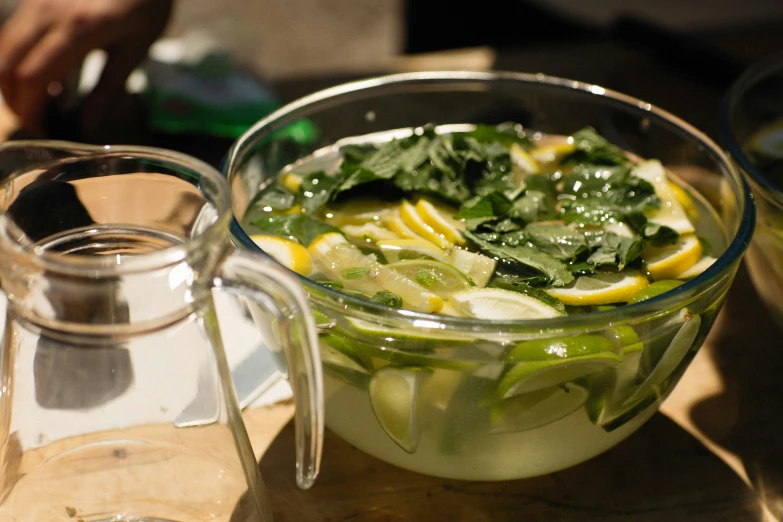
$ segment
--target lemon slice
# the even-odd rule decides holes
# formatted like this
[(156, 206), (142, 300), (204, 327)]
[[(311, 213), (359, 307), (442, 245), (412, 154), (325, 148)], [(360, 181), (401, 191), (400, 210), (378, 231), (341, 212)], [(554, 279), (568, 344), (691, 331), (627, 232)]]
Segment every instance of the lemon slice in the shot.
[(643, 251), (641, 255), (652, 278), (656, 280), (665, 279), (673, 279), (693, 266), (700, 261), (703, 251), (702, 244), (696, 236), (692, 234), (681, 236), (675, 244), (662, 247), (647, 246)]
[(274, 259), (288, 268), (302, 275), (306, 276), (312, 274), (313, 266), (311, 256), (306, 248), (299, 244), (291, 240), (275, 236), (259, 234), (250, 237), (258, 247)]
[(764, 156), (775, 159), (783, 159), (783, 120), (779, 120), (764, 127), (756, 133), (750, 141), (750, 147), (756, 152)]
[(400, 207), (400, 217), (404, 223), (418, 236), (423, 238), (443, 249), (448, 249), (454, 245), (423, 220), (422, 216), (418, 212), (415, 206), (407, 201), (403, 201)]
[(363, 292), (371, 296), (382, 290), (388, 290), (401, 297), (406, 308), (429, 313), (437, 312), (443, 305), (443, 299), (402, 275), (379, 263), (373, 255), (365, 255), (355, 246), (350, 243), (339, 233), (327, 233), (315, 239), (307, 249), (319, 271), (332, 280), (343, 282), (346, 288)]
[(388, 367), (380, 370), (371, 377), (369, 383), (369, 393), (370, 403), (377, 420), (384, 431), (401, 449), (410, 454), (415, 453), (418, 447), (419, 439), (419, 391), (422, 383), (430, 375), (431, 371), (420, 368), (398, 368)]
[(515, 166), (519, 167), (525, 174), (536, 174), (540, 172), (540, 167), (537, 161), (524, 149), (519, 144), (513, 143), (510, 149), (510, 157)]
[(344, 225), (340, 230), (347, 236), (362, 241), (375, 242), (383, 240), (398, 239), (398, 235), (388, 229), (375, 224), (376, 223), (366, 223), (362, 225)]
[(634, 174), (652, 184), (658, 197), (661, 201), (661, 208), (654, 211), (647, 217), (650, 222), (671, 228), (680, 234), (687, 234), (695, 232), (693, 225), (689, 219), (685, 210), (679, 200), (677, 193), (668, 179), (663, 165), (657, 160), (648, 160), (636, 166), (634, 170)]
[(389, 217), (386, 222), (388, 228), (398, 235), (400, 238), (425, 242), (431, 245), (433, 244), (426, 240), (415, 232), (403, 221), (399, 215)]
[(682, 280), (686, 280), (691, 279), (698, 276), (713, 264), (717, 259), (713, 257), (709, 256), (704, 256), (695, 264), (689, 268), (677, 275), (676, 279)]
[(535, 161), (540, 165), (544, 165), (558, 162), (565, 156), (575, 151), (575, 147), (572, 138), (570, 141), (566, 141), (562, 143), (551, 144), (538, 147), (531, 150), (530, 154)]
[(577, 306), (592, 305), (600, 305), (613, 303), (626, 302), (642, 289), (648, 286), (649, 282), (645, 276), (637, 271), (626, 270), (616, 273), (599, 273), (578, 277), (571, 285), (560, 288), (550, 288), (545, 291), (567, 305)]
[(497, 261), (487, 256), (465, 250), (454, 248), (446, 261), (469, 277), (477, 287), (485, 287), (493, 275)]
[(465, 227), (464, 222), (449, 219), (430, 202), (422, 199), (417, 202), (415, 206), (417, 213), (421, 217), (425, 224), (429, 225), (434, 231), (450, 242), (459, 245), (465, 245), (466, 242), (461, 232)]
[(397, 214), (397, 205), (396, 203), (372, 199), (363, 198), (361, 199), (353, 199), (348, 202), (335, 206), (329, 210), (326, 217), (328, 222), (336, 227), (341, 228), (347, 225), (353, 225), (360, 226), (369, 223), (374, 223), (382, 226), (390, 217)]
[(669, 185), (674, 192), (678, 201), (685, 211), (687, 216), (692, 220), (698, 220), (699, 215), (692, 198), (685, 189), (670, 180)]
[(431, 243), (422, 239), (393, 239), (378, 241), (376, 244), (387, 260), (392, 263), (404, 260), (417, 259), (433, 259), (446, 262), (447, 258), (443, 250), (436, 247)]
[(301, 186), (302, 180), (299, 176), (293, 173), (289, 173), (281, 177), (280, 182), (285, 188), (294, 193), (298, 192)]
[(541, 319), (561, 316), (560, 312), (551, 306), (537, 299), (521, 293), (495, 288), (478, 288), (452, 293), (449, 302), (458, 313), (465, 316), (483, 319), (508, 320)]
[(388, 268), (397, 272), (414, 281), (431, 292), (445, 298), (457, 291), (462, 291), (474, 286), (470, 278), (451, 265), (435, 260), (406, 260), (386, 265)]
[(503, 433), (517, 433), (548, 425), (569, 415), (583, 406), (587, 401), (589, 394), (585, 387), (572, 383), (565, 383), (501, 400), (493, 406), (490, 412), (490, 418), (491, 422), (490, 433), (496, 434)]

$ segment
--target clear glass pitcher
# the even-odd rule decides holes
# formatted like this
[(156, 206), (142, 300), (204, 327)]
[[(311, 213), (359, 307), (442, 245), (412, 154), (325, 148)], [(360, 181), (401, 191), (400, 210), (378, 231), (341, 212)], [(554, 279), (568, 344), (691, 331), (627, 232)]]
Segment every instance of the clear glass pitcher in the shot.
[(7, 315), (0, 358), (0, 521), (227, 521), (269, 522), (271, 512), (232, 384), (212, 296), (213, 289), (253, 301), (272, 320), (268, 324), (285, 356), (296, 403), (297, 477), (300, 487), (310, 487), (318, 472), (323, 434), (323, 396), (315, 329), (305, 294), (287, 272), (260, 257), (232, 250), (226, 234), (231, 214), (226, 180), (211, 167), (186, 155), (150, 148), (91, 147), (61, 142), (11, 142), (0, 147), (0, 280), (7, 297)]

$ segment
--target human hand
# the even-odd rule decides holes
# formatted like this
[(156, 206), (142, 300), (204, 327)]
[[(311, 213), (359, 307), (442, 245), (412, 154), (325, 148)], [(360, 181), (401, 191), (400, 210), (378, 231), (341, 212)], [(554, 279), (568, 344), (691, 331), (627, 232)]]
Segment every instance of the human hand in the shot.
[(0, 89), (6, 102), (17, 115), (23, 128), (39, 129), (46, 103), (62, 88), (62, 82), (77, 71), (86, 55), (94, 49), (104, 49), (107, 53), (107, 61), (98, 84), (85, 100), (82, 115), (82, 126), (89, 131), (96, 127), (115, 96), (120, 94), (131, 71), (145, 57), (149, 47), (164, 30), (172, 9), (172, 0), (22, 0), (21, 4), (0, 31)]

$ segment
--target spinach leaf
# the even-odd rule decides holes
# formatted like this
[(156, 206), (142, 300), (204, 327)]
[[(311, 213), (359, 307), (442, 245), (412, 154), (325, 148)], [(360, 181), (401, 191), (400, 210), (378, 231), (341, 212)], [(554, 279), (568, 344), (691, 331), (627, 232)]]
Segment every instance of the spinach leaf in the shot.
[(578, 131), (572, 135), (575, 148), (575, 152), (568, 156), (566, 160), (579, 162), (584, 161), (597, 164), (610, 165), (623, 165), (626, 160), (622, 150), (611, 144), (591, 127), (587, 127)]
[(618, 270), (622, 270), (629, 263), (638, 258), (646, 243), (643, 238), (636, 236), (628, 237), (619, 235), (613, 232), (605, 232), (602, 237), (600, 246), (588, 257), (587, 262), (595, 266), (603, 266), (610, 265), (617, 266)]
[(293, 207), (296, 200), (296, 196), (281, 184), (276, 181), (263, 191), (256, 204), (260, 208), (266, 211), (273, 210), (287, 210)]
[(576, 276), (579, 275), (589, 275), (595, 273), (595, 269), (596, 267), (585, 261), (583, 262), (572, 263), (568, 265), (568, 267), (572, 274)]
[(432, 166), (425, 165), (418, 169), (407, 172), (401, 171), (392, 180), (395, 187), (405, 193), (416, 193), (435, 197), (453, 206), (459, 206), (471, 197), (471, 192), (464, 184), (460, 178), (450, 179)]
[(300, 188), (302, 207), (306, 212), (314, 212), (320, 208), (330, 200), (336, 188), (342, 181), (341, 176), (331, 176), (322, 171), (307, 175), (302, 181)]
[(382, 290), (375, 293), (371, 299), (371, 301), (384, 305), (397, 308), (401, 308), (403, 304), (402, 298), (398, 295), (394, 293), (387, 290)]
[(507, 214), (512, 205), (511, 201), (500, 192), (494, 191), (475, 201), (466, 203), (460, 210), (456, 217), (458, 219), (464, 219), (468, 230), (474, 230), (484, 223), (503, 217)]
[(292, 239), (297, 241), (305, 246), (309, 246), (312, 241), (317, 237), (323, 234), (333, 232), (341, 233), (339, 229), (331, 225), (319, 221), (303, 213), (290, 214), (261, 217), (251, 222), (252, 225), (267, 233)]
[(580, 163), (574, 166), (565, 177), (562, 192), (586, 198), (591, 197), (603, 197), (608, 192), (626, 184), (631, 176), (631, 169), (626, 166), (607, 166), (584, 163)]
[(543, 290), (534, 287), (529, 284), (527, 279), (514, 274), (504, 273), (501, 272), (494, 275), (487, 286), (519, 292), (539, 300), (552, 307), (562, 314), (566, 316), (566, 309), (563, 303)]
[(481, 143), (488, 143), (497, 142), (509, 148), (514, 142), (526, 148), (530, 148), (532, 144), (531, 140), (527, 137), (524, 129), (521, 124), (510, 122), (506, 122), (495, 126), (480, 124), (476, 125), (475, 129), (466, 133), (464, 133)]
[(524, 230), (527, 240), (543, 252), (548, 254), (557, 259), (564, 261), (571, 261), (587, 250), (587, 243), (583, 234), (564, 225), (558, 224), (531, 223)]
[(513, 246), (502, 244), (494, 244), (466, 230), (464, 236), (486, 254), (511, 265), (531, 269), (544, 275), (549, 283), (555, 286), (563, 286), (573, 281), (574, 277), (568, 269), (566, 265), (549, 255), (540, 251), (533, 247), (522, 245)]

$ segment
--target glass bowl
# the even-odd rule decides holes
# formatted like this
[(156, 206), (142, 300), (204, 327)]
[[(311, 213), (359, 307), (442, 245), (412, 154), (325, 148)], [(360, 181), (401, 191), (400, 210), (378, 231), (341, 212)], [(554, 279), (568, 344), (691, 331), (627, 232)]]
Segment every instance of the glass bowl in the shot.
[[(261, 188), (284, 167), (343, 138), (427, 124), (499, 123), (512, 120), (538, 132), (567, 135), (589, 124), (621, 148), (645, 158), (657, 158), (711, 202), (722, 228), (707, 231), (720, 258), (700, 275), (670, 292), (631, 306), (547, 320), (495, 321), (441, 316), (395, 309), (337, 292), (300, 276), (319, 323), (325, 387), (327, 426), (346, 441), (369, 454), (400, 467), (435, 476), (475, 480), (501, 480), (537, 476), (580, 463), (616, 445), (647, 421), (674, 387), (711, 328), (752, 234), (755, 214), (749, 189), (718, 146), (685, 122), (645, 102), (592, 85), (545, 76), (516, 73), (430, 72), (393, 75), (346, 84), (309, 95), (284, 107), (249, 129), (230, 150), (226, 165), (235, 217), (231, 237), (242, 247), (263, 254), (240, 224), (252, 209), (250, 203)], [(617, 363), (609, 367), (565, 359), (545, 369), (538, 387), (502, 400), (498, 392), (502, 380), (518, 365), (536, 361), (504, 362), (503, 355), (516, 344), (532, 340), (568, 338), (571, 343), (589, 342), (596, 334), (612, 340)], [(316, 131), (316, 137), (307, 144), (286, 137), (286, 129), (305, 119)]]
[(783, 55), (778, 55), (747, 70), (732, 86), (725, 97), (721, 112), (721, 122), (723, 138), (732, 157), (744, 172), (754, 194), (757, 210), (757, 226), (753, 240), (749, 248), (746, 262), (755, 287), (779, 326), (783, 329)]

